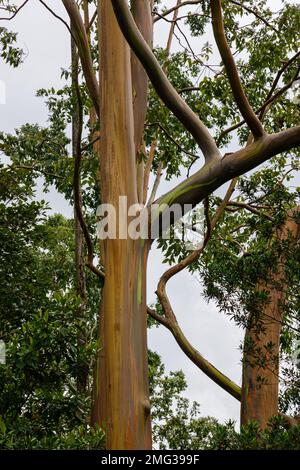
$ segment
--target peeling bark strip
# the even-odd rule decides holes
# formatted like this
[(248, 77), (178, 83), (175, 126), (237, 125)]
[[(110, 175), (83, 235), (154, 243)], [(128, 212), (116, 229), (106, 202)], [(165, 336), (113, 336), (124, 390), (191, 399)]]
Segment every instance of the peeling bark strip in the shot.
[[(97, 366), (96, 389), (92, 421), (103, 425), (106, 431), (107, 449), (113, 450), (140, 449), (151, 449), (151, 434), (148, 383), (147, 345), (146, 280), (146, 265), (149, 245), (141, 240), (108, 240), (103, 241), (104, 257), (105, 279), (101, 309), (100, 343), (100, 352)], [(117, 24), (110, 0), (100, 1), (100, 45), (101, 55), (100, 66), (101, 70), (100, 101), (101, 131), (100, 150), (101, 170), (100, 174), (102, 199), (103, 203), (109, 203), (118, 208), (119, 196), (127, 195), (129, 205), (137, 203), (136, 166), (133, 113), (130, 50)]]
[[(277, 261), (277, 270), (271, 272), (268, 281), (261, 281), (257, 289), (268, 293), (268, 301), (262, 307), (261, 314), (257, 317), (250, 314), (248, 331), (246, 331), (243, 370), (242, 398), (241, 407), (241, 424), (244, 425), (252, 421), (258, 421), (262, 429), (266, 427), (270, 418), (278, 414), (279, 370), (280, 336), (283, 311), (286, 294), (287, 282), (285, 268), (288, 254), (285, 249)], [(275, 237), (281, 242), (288, 242), (290, 247), (294, 246), (300, 238), (300, 227), (294, 218), (300, 211), (300, 206), (288, 212), (286, 221), (282, 227), (276, 231)], [(261, 368), (257, 363), (257, 354), (267, 362)], [(269, 344), (273, 345), (271, 353), (266, 349)]]

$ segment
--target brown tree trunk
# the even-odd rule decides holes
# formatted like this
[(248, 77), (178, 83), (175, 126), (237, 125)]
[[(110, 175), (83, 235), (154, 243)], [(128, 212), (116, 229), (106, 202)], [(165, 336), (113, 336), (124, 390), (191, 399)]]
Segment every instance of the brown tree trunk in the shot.
[(268, 279), (260, 282), (258, 286), (258, 291), (268, 292), (268, 300), (263, 304), (259, 315), (251, 315), (249, 319), (249, 326), (245, 335), (243, 365), (242, 397), (241, 406), (241, 424), (244, 425), (252, 421), (257, 421), (263, 430), (266, 426), (271, 417), (278, 414), (279, 372), (280, 336), (284, 304), (286, 297), (286, 280), (285, 266), (289, 250), (299, 238), (299, 226), (295, 220), (295, 216), (300, 207), (288, 212), (287, 218), (283, 226), (276, 231), (275, 237), (281, 242), (288, 243), (276, 262), (277, 266), (276, 271), (272, 270)]
[[(148, 384), (146, 290), (146, 270), (149, 245), (145, 240), (117, 239), (103, 240), (103, 260), (105, 271), (105, 280), (101, 309), (99, 354), (97, 364), (92, 422), (101, 424), (106, 429), (106, 447), (111, 450), (144, 449), (151, 449), (151, 432)], [(101, 105), (100, 116), (101, 128), (100, 151), (100, 174), (102, 203), (110, 203), (115, 207), (118, 221), (119, 213), (119, 196), (127, 196), (128, 207), (138, 202), (136, 178), (136, 156), (135, 152), (130, 50), (120, 30), (114, 15), (110, 0), (99, 1), (101, 68)]]

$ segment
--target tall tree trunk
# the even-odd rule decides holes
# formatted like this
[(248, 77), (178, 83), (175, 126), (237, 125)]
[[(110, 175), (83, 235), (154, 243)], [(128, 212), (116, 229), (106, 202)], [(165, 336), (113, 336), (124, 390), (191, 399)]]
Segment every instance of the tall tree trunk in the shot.
[[(102, 424), (106, 431), (106, 445), (109, 450), (144, 449), (151, 449), (151, 432), (148, 384), (146, 295), (146, 270), (148, 251), (148, 241), (116, 238), (103, 241), (103, 260), (105, 271), (105, 280), (100, 317), (100, 351), (98, 356), (92, 422)], [(101, 68), (101, 83), (100, 87), (101, 101), (100, 119), (101, 125), (100, 154), (100, 174), (102, 203), (109, 203), (115, 207), (118, 221), (119, 213), (119, 196), (127, 196), (128, 207), (138, 202), (137, 191), (131, 71), (130, 50), (117, 24), (110, 0), (99, 1)]]
[(282, 227), (276, 231), (275, 238), (286, 245), (276, 262), (276, 269), (271, 271), (268, 279), (260, 282), (258, 286), (258, 291), (268, 292), (268, 300), (263, 305), (259, 314), (250, 315), (248, 328), (245, 335), (243, 365), (243, 376), (241, 410), (241, 424), (244, 425), (252, 421), (257, 421), (263, 430), (271, 417), (278, 414), (279, 370), (280, 336), (284, 305), (286, 298), (287, 283), (285, 265), (290, 252), (289, 248), (293, 247), (299, 238), (300, 234), (300, 227), (294, 217), (299, 211), (299, 207), (288, 212), (286, 220)]

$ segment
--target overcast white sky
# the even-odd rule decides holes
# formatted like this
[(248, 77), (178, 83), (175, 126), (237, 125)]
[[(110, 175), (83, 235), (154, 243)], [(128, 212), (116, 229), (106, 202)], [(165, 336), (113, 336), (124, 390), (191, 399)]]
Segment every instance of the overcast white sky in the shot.
[[(0, 105), (0, 131), (12, 132), (21, 125), (27, 122), (45, 125), (47, 120), (47, 110), (41, 98), (34, 97), (38, 88), (59, 87), (62, 83), (60, 79), (60, 68), (70, 66), (69, 34), (64, 25), (50, 15), (37, 0), (31, 0), (28, 4), (12, 22), (0, 23), (19, 33), (19, 43), (27, 52), (27, 56), (23, 64), (17, 69), (12, 69), (0, 62), (0, 80), (6, 84), (6, 105)], [(201, 286), (197, 280), (183, 272), (170, 282), (168, 292), (178, 320), (191, 343), (208, 359), (237, 383), (241, 385), (241, 370), (239, 344), (243, 333), (217, 310), (213, 304), (207, 305), (201, 296)], [(221, 421), (232, 419), (239, 420), (239, 403), (210, 380), (182, 353), (172, 336), (164, 327), (149, 331), (149, 347), (160, 354), (168, 370), (183, 369), (188, 383), (187, 397), (200, 403), (203, 416), (208, 415), (216, 417)], [(156, 300), (154, 294), (158, 279), (167, 266), (162, 264), (161, 254), (155, 248), (151, 251), (149, 266), (148, 296), (149, 302)], [(72, 216), (72, 210), (61, 197), (53, 191), (46, 196), (55, 212), (60, 212), (67, 216)], [(156, 29), (155, 42), (164, 45), (166, 40), (163, 21)], [(60, 0), (48, 0), (48, 4), (58, 13), (65, 16)], [(165, 192), (170, 185), (174, 185), (178, 181), (174, 180), (170, 183), (163, 183), (159, 191)], [(176, 2), (171, 0), (166, 3), (172, 5)], [(19, 0), (15, 4), (22, 4)]]

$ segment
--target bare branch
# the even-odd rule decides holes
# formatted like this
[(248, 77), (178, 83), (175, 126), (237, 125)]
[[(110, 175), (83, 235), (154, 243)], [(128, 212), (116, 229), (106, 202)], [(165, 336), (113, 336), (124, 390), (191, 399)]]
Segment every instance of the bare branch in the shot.
[(300, 51), (299, 51), (287, 61), (285, 61), (283, 65), (279, 71), (278, 71), (274, 81), (267, 97), (266, 101), (267, 101), (271, 98), (274, 91), (282, 75), (289, 66), (299, 57), (300, 57)]
[(167, 58), (169, 56), (171, 49), (172, 42), (175, 28), (176, 23), (178, 16), (178, 10), (181, 5), (182, 1), (183, 0), (177, 0), (176, 9), (174, 10), (173, 19), (171, 23), (166, 49)]
[(26, 170), (30, 171), (37, 172), (45, 176), (48, 176), (53, 177), (57, 179), (65, 179), (65, 177), (61, 175), (56, 174), (40, 168), (38, 168), (34, 165), (17, 165), (11, 164), (13, 165), (9, 165), (8, 170), (12, 170), (11, 171), (16, 169), (19, 170)]
[(169, 323), (168, 319), (164, 316), (160, 315), (156, 310), (151, 308), (148, 305), (147, 307), (147, 311), (148, 315), (149, 315), (158, 322), (168, 328), (169, 328)]
[(224, 64), (231, 87), (232, 92), (238, 107), (243, 117), (247, 123), (255, 139), (263, 136), (264, 132), (262, 125), (258, 118), (255, 114), (248, 100), (242, 85), (236, 65), (225, 34), (222, 13), (221, 0), (211, 0), (211, 7), (213, 31), (218, 48)]
[(75, 42), (76, 44), (76, 38), (68, 23), (51, 8), (47, 5), (47, 3), (42, 0), (39, 0), (39, 1), (51, 14), (63, 24), (65, 25), (69, 32), (70, 32), (71, 36)]
[(181, 94), (185, 92), (194, 91), (201, 91), (201, 88), (197, 86), (188, 86), (190, 87), (186, 87), (179, 90), (178, 92)]
[(86, 27), (87, 32), (90, 31), (91, 27), (92, 27), (94, 22), (97, 18), (98, 12), (96, 9), (90, 20), (88, 25)]

